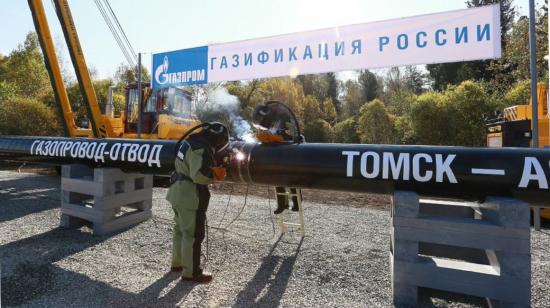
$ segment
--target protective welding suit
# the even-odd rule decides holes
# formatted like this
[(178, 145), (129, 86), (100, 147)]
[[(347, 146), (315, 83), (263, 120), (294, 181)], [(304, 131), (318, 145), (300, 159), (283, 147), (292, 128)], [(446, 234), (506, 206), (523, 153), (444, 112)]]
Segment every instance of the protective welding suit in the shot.
[[(289, 108), (285, 106), (282, 102), (276, 101), (266, 101), (255, 108), (252, 118), (254, 125), (258, 130), (256, 135), (257, 139), (263, 143), (297, 142), (298, 143), (304, 142), (304, 137), (300, 135), (298, 129), (296, 121)], [(287, 188), (293, 196), (292, 198), (293, 204), (292, 211), (299, 211), (298, 205), (297, 188), (276, 187), (277, 208), (273, 213), (278, 214), (289, 208), (289, 198), (286, 194)]]
[(182, 270), (182, 280), (206, 283), (212, 279), (211, 275), (204, 273), (200, 267), (201, 251), (201, 244), (205, 236), (206, 212), (208, 207), (210, 196), (209, 190), (207, 185), (214, 180), (222, 180), (225, 176), (225, 169), (216, 166), (215, 153), (228, 145), (228, 130), (221, 123), (212, 123), (205, 127), (202, 131), (191, 136), (182, 142), (176, 155), (175, 164), (175, 172), (172, 178), (172, 184), (168, 191), (166, 199), (171, 203), (174, 213), (175, 225), (173, 235), (172, 271)]

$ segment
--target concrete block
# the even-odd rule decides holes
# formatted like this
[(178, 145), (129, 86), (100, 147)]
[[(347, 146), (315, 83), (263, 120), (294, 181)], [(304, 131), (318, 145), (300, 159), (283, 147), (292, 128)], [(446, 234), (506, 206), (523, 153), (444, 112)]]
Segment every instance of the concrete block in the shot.
[(430, 257), (422, 257), (416, 263), (398, 261), (394, 261), (394, 274), (393, 281), (396, 283), (404, 283), (429, 288), (500, 300), (508, 302), (520, 303), (528, 303), (530, 300), (530, 290), (525, 286), (530, 286), (530, 280), (521, 279), (505, 278), (499, 276), (492, 266), (445, 259), (434, 258)]
[(400, 191), (393, 194), (391, 199), (392, 205), (392, 217), (417, 217), (419, 213), (419, 195), (413, 192), (404, 191)]
[(392, 252), (390, 255), (390, 271), (392, 283), (392, 289), (393, 301), (394, 305), (409, 306), (413, 304), (418, 302), (418, 286), (414, 285), (404, 282), (395, 281), (394, 268), (394, 256)]
[(489, 263), (502, 277), (516, 277), (520, 279), (527, 279), (531, 274), (531, 265), (530, 258), (531, 258), (529, 253), (518, 253), (512, 250), (508, 251), (501, 251), (487, 250), (486, 252), (488, 257)]
[[(61, 208), (62, 216), (61, 225), (73, 225), (80, 220), (93, 224), (94, 235), (102, 235), (122, 229), (134, 224), (147, 220), (151, 217), (153, 177), (149, 175), (135, 174), (127, 174), (116, 168), (100, 168), (92, 169), (79, 165), (68, 165), (63, 167), (63, 175), (61, 184), (62, 196), (62, 204)], [(118, 216), (124, 206), (136, 210)]]
[(410, 218), (394, 217), (393, 222), (393, 226), (401, 231), (396, 235), (396, 239), (405, 240), (413, 240), (424, 242), (481, 249), (508, 250), (528, 253), (530, 249), (530, 234), (529, 229), (521, 229), (503, 228), (492, 223), (482, 220), (438, 217), (426, 218), (418, 218), (414, 219)]
[(93, 174), (93, 170), (87, 166), (85, 165), (73, 164), (71, 165), (63, 165), (62, 168), (62, 178), (82, 178), (86, 177), (91, 178)]
[(124, 229), (133, 225), (146, 221), (152, 217), (152, 211), (143, 211), (137, 212), (117, 218), (108, 222), (104, 223), (93, 223), (93, 235), (101, 236)]
[(508, 198), (488, 198), (484, 203), (461, 202), (445, 200), (420, 200), (414, 192), (398, 192), (394, 193), (392, 200), (391, 262), (393, 298), (396, 304), (416, 304), (417, 287), (423, 287), (483, 297), (493, 304), (506, 307), (526, 307), (530, 305), (531, 262), (530, 250), (529, 207), (523, 202)]
[(529, 228), (530, 224), (530, 218), (529, 205), (522, 201), (513, 198), (493, 197), (488, 197), (486, 201), (480, 204), (483, 219), (486, 220), (492, 221), (503, 227), (512, 228)]

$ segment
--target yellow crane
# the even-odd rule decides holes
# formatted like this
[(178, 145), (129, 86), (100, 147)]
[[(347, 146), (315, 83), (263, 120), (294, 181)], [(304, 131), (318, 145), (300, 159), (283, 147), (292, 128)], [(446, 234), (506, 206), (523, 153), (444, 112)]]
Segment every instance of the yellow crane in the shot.
[[(59, 106), (66, 135), (73, 137), (122, 138), (165, 139), (177, 139), (192, 126), (201, 123), (192, 112), (192, 97), (190, 92), (177, 88), (169, 88), (154, 90), (146, 82), (142, 88), (141, 103), (139, 99), (140, 96), (136, 85), (129, 85), (126, 89), (125, 105), (124, 112), (116, 118), (112, 111), (102, 115), (88, 69), (72, 15), (67, 0), (53, 0), (70, 56), (89, 117), (91, 128), (80, 128), (75, 124), (74, 116), (63, 80), (42, 0), (28, 0), (35, 27), (44, 56), (45, 62), (56, 100)], [(138, 132), (138, 126), (142, 126), (142, 131)]]

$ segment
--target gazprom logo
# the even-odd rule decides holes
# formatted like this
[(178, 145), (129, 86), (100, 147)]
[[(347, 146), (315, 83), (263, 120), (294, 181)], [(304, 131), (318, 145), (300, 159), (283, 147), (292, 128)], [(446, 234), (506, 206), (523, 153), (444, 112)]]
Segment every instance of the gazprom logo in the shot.
[(208, 47), (199, 47), (197, 48), (187, 49), (164, 53), (153, 55), (153, 88), (173, 87), (207, 83), (207, 67)]
[(162, 64), (157, 67), (155, 71), (155, 79), (158, 84), (163, 85), (167, 83), (168, 81), (168, 77), (166, 77), (168, 71), (169, 63), (168, 58), (169, 57), (165, 56)]

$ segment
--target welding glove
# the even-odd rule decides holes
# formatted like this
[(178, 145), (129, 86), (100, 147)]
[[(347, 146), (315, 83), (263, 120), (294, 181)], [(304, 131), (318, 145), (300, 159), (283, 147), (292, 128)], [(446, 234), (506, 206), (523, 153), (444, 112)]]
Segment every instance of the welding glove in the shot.
[(219, 166), (217, 167), (213, 167), (211, 168), (213, 175), (215, 181), (223, 181), (225, 178), (227, 174), (226, 169), (223, 167), (219, 167)]

